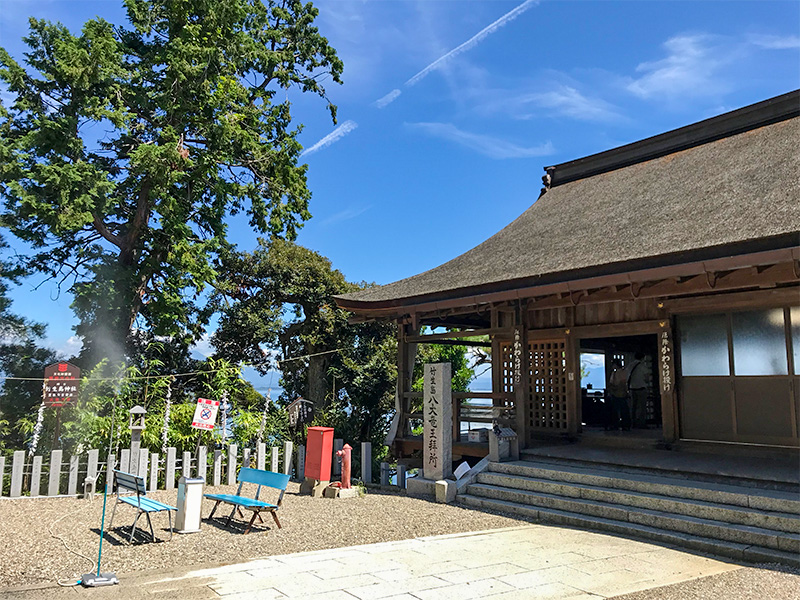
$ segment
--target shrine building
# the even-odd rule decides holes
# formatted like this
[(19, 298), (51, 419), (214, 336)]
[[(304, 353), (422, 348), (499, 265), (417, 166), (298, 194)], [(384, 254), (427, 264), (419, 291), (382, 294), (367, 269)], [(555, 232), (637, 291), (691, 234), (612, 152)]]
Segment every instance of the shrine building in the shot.
[[(337, 304), (362, 320), (393, 320), (398, 328), (396, 412), (388, 441), (397, 457), (409, 456), (421, 447), (421, 394), (410, 389), (414, 358), (418, 343), (478, 345), (492, 349), (492, 391), (453, 394), (453, 456), (485, 456), (486, 441), (469, 441), (467, 430), (504, 414), (525, 448), (556, 439), (589, 444), (612, 434), (652, 448), (688, 445), (798, 448), (800, 440), (800, 91), (796, 91), (605, 152), (545, 168), (544, 187), (538, 199), (518, 218), (494, 236), (453, 260), (407, 279), (337, 297)], [(639, 376), (646, 393), (646, 427), (608, 432), (605, 386), (614, 358), (628, 366), (637, 356), (641, 363)], [(589, 360), (600, 372), (598, 386), (587, 383), (585, 366)]]

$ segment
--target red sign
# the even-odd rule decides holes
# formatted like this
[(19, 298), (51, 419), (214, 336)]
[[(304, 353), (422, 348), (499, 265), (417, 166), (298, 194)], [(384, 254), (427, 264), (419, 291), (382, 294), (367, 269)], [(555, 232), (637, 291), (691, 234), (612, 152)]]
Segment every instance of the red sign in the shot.
[(43, 399), (46, 406), (54, 408), (58, 408), (77, 401), (78, 394), (80, 386), (80, 369), (76, 366), (69, 363), (56, 363), (45, 368), (44, 375), (45, 380), (44, 384)]

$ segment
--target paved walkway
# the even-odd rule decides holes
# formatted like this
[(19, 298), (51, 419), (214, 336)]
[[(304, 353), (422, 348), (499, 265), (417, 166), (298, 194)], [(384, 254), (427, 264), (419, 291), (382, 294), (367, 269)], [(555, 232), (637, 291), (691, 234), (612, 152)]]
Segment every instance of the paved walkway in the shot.
[[(91, 598), (175, 598), (240, 600), (298, 598), (309, 600), (464, 600), (490, 597), (494, 600), (517, 599), (593, 599), (606, 598), (737, 569), (737, 565), (643, 542), (589, 532), (539, 525), (531, 525), (497, 530), (441, 536), (272, 557), (243, 563), (170, 575), (152, 573), (127, 576), (120, 572), (121, 585), (91, 590)], [(36, 598), (70, 598), (88, 594), (80, 588), (39, 588), (0, 592), (0, 599), (26, 600)]]

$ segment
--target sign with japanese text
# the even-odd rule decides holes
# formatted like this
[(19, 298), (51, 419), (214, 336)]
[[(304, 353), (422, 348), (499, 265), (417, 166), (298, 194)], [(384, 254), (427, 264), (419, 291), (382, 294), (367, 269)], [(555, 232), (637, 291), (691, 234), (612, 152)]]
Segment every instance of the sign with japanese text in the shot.
[(302, 398), (298, 398), (287, 406), (290, 426), (294, 428), (301, 427), (304, 425), (313, 421), (314, 413), (314, 404), (310, 401)]
[(673, 390), (674, 380), (673, 375), (674, 371), (673, 364), (673, 352), (672, 345), (668, 331), (661, 331), (659, 338), (659, 354), (661, 387), (664, 393), (669, 393)]
[(198, 398), (197, 404), (191, 427), (203, 430), (214, 430), (217, 413), (220, 405), (220, 401), (201, 398)]
[(52, 408), (59, 408), (73, 402), (77, 401), (78, 394), (80, 386), (80, 369), (76, 366), (65, 362), (51, 365), (45, 368), (44, 373), (43, 400), (45, 405)]
[(451, 364), (447, 363), (425, 364), (424, 377), (423, 408), (424, 415), (423, 424), (423, 474), (425, 479), (440, 480), (452, 474), (453, 411), (451, 388)]

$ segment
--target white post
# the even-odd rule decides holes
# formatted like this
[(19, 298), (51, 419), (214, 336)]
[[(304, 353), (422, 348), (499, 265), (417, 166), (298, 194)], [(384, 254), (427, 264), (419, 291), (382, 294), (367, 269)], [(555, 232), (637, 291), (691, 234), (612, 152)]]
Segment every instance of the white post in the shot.
[(245, 467), (250, 467), (250, 459), (251, 449), (249, 448), (245, 448), (243, 449), (243, 453), (242, 466)]
[(227, 474), (227, 485), (236, 485), (237, 461), (237, 456), (238, 448), (236, 444), (230, 444), (228, 453)]
[(213, 485), (217, 486), (221, 485), (222, 457), (222, 453), (221, 450), (216, 449), (218, 450), (214, 450), (213, 469)]
[(60, 482), (62, 458), (62, 450), (53, 450), (51, 453), (51, 457), (49, 477), (48, 494), (50, 496), (55, 496), (59, 494), (60, 490)]
[(191, 478), (191, 452), (184, 451), (182, 455), (182, 476), (186, 478)]
[(40, 495), (40, 488), (42, 465), (42, 456), (37, 455), (33, 457), (31, 470), (30, 489), (30, 494), (32, 497)]
[(304, 480), (305, 462), (305, 446), (303, 445), (298, 446), (297, 459), (297, 471), (295, 479), (302, 482)]
[(176, 448), (174, 447), (167, 448), (166, 467), (165, 482), (166, 484), (165, 489), (170, 490), (174, 489), (175, 485), (176, 452)]
[(257, 452), (257, 461), (256, 465), (258, 470), (265, 470), (266, 450), (266, 444), (263, 442), (259, 442)]
[(69, 466), (68, 495), (77, 495), (77, 487), (79, 463), (79, 455), (74, 455), (70, 457)]
[(95, 449), (91, 449), (88, 451), (87, 466), (87, 477), (97, 478), (99, 455), (99, 450)]
[(207, 446), (200, 446), (198, 450), (197, 461), (197, 476), (206, 480), (207, 472)]
[(6, 463), (5, 457), (0, 457), (0, 496), (4, 495), (3, 494), (4, 487), (5, 467), (5, 461)]
[(438, 363), (436, 364), (426, 364), (424, 368), (424, 381), (423, 404), (424, 417), (423, 442), (423, 466), (424, 478), (436, 481), (444, 479), (452, 474), (453, 411), (451, 387), (451, 363)]
[(148, 462), (149, 450), (145, 448), (139, 451), (139, 463), (138, 475), (146, 481), (148, 472)]
[(271, 471), (276, 473), (280, 472), (279, 469), (279, 447), (272, 447), (271, 452)]
[(13, 455), (12, 463), (11, 482), (10, 497), (20, 497), (22, 493), (23, 474), (25, 458), (25, 451), (15, 451)]
[(284, 474), (291, 474), (292, 466), (293, 442), (286, 441), (284, 444)]
[(123, 472), (130, 473), (130, 448), (125, 448), (120, 451), (120, 463), (119, 470)]
[(152, 453), (150, 463), (150, 480), (149, 491), (156, 491), (157, 489), (159, 466), (159, 453)]
[(361, 442), (361, 465), (362, 483), (368, 484), (372, 482), (372, 461), (371, 442)]
[(106, 466), (106, 489), (108, 494), (112, 493), (114, 484), (114, 476), (113, 472), (116, 467), (116, 457), (114, 453), (108, 455)]

